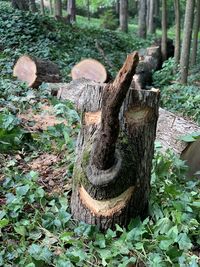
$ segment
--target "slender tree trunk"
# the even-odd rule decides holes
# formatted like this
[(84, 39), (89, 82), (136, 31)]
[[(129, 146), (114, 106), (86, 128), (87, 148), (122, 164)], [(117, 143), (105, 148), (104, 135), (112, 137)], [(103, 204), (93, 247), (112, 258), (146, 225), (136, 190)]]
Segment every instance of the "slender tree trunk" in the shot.
[(161, 47), (162, 57), (162, 61), (165, 61), (167, 58), (167, 0), (162, 0), (162, 40)]
[(147, 9), (146, 0), (139, 0), (138, 5), (138, 33), (139, 37), (144, 38), (146, 38), (146, 19)]
[(62, 1), (60, 0), (54, 0), (54, 13), (55, 17), (60, 18), (62, 17)]
[(187, 82), (189, 67), (189, 62), (190, 52), (191, 42), (192, 32), (193, 22), (194, 12), (195, 0), (187, 0), (186, 5), (185, 17), (184, 26), (183, 41), (182, 46), (180, 63), (181, 73), (181, 83), (186, 84)]
[(54, 0), (49, 0), (50, 15), (51, 14), (52, 16), (54, 12), (53, 9), (53, 2), (52, 1)]
[(150, 0), (146, 0), (146, 28), (148, 33), (149, 20), (149, 16), (150, 6)]
[(148, 33), (151, 34), (155, 33), (154, 17), (154, 16), (155, 0), (149, 0), (150, 4), (149, 2), (149, 18), (148, 29)]
[(180, 58), (180, 41), (181, 31), (181, 27), (180, 22), (181, 24), (180, 17), (180, 0), (174, 0), (175, 16), (175, 33), (176, 31), (175, 38), (175, 60), (176, 64), (179, 64)]
[(40, 0), (40, 4), (41, 12), (44, 16), (45, 13), (44, 0)]
[(27, 11), (29, 10), (29, 2), (26, 0), (12, 0), (12, 7), (16, 9)]
[(87, 13), (88, 21), (90, 21), (90, 0), (87, 0)]
[(156, 32), (156, 28), (160, 25), (158, 25), (158, 20), (160, 12), (160, 0), (155, 0), (154, 5), (155, 3), (154, 10), (154, 20), (155, 30)]
[(128, 32), (128, 0), (120, 0), (120, 27), (121, 31), (126, 32)]
[(37, 12), (37, 8), (36, 5), (35, 0), (30, 0), (30, 8), (32, 12)]
[(120, 0), (116, 0), (115, 5), (115, 10), (117, 15), (119, 15), (120, 9)]
[(75, 0), (68, 0), (68, 8), (67, 10), (70, 17), (70, 23), (74, 23), (76, 20), (76, 4)]
[(193, 41), (192, 50), (191, 61), (191, 65), (195, 65), (196, 63), (197, 52), (198, 44), (198, 36), (200, 25), (200, 0), (196, 0), (196, 11), (194, 25)]

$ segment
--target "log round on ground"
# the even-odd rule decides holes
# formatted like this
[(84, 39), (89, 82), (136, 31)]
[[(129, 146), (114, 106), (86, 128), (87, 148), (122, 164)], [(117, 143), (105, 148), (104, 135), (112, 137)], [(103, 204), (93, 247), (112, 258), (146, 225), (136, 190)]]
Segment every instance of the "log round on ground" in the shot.
[(57, 83), (61, 81), (61, 78), (59, 70), (57, 65), (50, 61), (43, 60), (28, 55), (24, 55), (19, 58), (14, 66), (13, 72), (13, 76), (18, 78), (18, 79), (22, 81), (27, 82), (28, 86), (33, 88), (37, 88), (43, 83), (41, 82)]
[(74, 80), (82, 78), (88, 79), (93, 81), (102, 83), (106, 82), (108, 78), (108, 74), (104, 66), (98, 61), (94, 59), (86, 59), (84, 60), (83, 60), (73, 67), (72, 72), (71, 70), (72, 79)]

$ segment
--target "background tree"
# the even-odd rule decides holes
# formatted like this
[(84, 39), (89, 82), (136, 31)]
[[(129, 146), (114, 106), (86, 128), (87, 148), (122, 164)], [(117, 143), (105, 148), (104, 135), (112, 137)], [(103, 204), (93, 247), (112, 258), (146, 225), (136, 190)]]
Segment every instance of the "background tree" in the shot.
[(30, 0), (30, 8), (32, 12), (37, 12), (37, 9), (35, 0)]
[(147, 5), (146, 0), (139, 0), (138, 5), (138, 33), (139, 37), (144, 38), (146, 38), (146, 22), (145, 24), (146, 19), (147, 9)]
[(73, 23), (76, 21), (76, 1), (74, 0), (68, 0), (68, 4), (67, 11), (70, 17), (70, 22)]
[(148, 28), (148, 32), (149, 34), (153, 34), (155, 31), (154, 15), (155, 4), (155, 0), (149, 0), (149, 13), (148, 11), (149, 15)]
[(164, 62), (167, 58), (167, 2), (166, 0), (162, 0), (162, 40), (161, 45), (162, 59)]
[(192, 50), (191, 60), (191, 64), (194, 65), (196, 64), (197, 51), (198, 45), (198, 36), (200, 25), (200, 0), (196, 0), (196, 9), (194, 25), (193, 41)]
[(53, 5), (52, 0), (49, 0), (49, 5), (50, 13), (52, 16), (54, 12), (53, 11)]
[(29, 10), (29, 2), (26, 0), (12, 0), (12, 7), (16, 9), (27, 11)]
[(128, 32), (128, 0), (120, 0), (120, 27), (121, 31), (126, 32)]
[(62, 1), (60, 0), (54, 0), (54, 13), (55, 17), (59, 17), (58, 18), (62, 17)]
[(179, 64), (180, 56), (180, 41), (181, 31), (181, 27), (180, 22), (181, 24), (180, 17), (180, 0), (174, 0), (175, 17), (175, 60), (176, 64)]
[(45, 13), (44, 0), (40, 0), (40, 4), (41, 12), (44, 16)]
[(189, 64), (190, 51), (191, 43), (192, 32), (193, 22), (194, 12), (195, 0), (187, 0), (186, 5), (185, 18), (184, 25), (184, 29), (182, 46), (180, 63), (181, 77), (181, 83), (185, 84), (187, 81), (188, 76)]

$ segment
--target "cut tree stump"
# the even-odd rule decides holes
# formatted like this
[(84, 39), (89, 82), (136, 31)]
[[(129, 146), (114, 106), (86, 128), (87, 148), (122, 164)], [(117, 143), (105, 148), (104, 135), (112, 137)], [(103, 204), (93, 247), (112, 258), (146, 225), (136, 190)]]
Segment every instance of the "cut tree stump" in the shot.
[(19, 58), (14, 66), (13, 72), (13, 76), (18, 78), (18, 79), (22, 81), (27, 82), (28, 86), (33, 88), (37, 88), (43, 83), (41, 82), (57, 83), (61, 81), (61, 78), (59, 70), (57, 65), (50, 61), (47, 61), (36, 58), (31, 56), (25, 55)]
[(72, 79), (74, 80), (78, 79), (83, 78), (97, 82), (102, 83), (106, 82), (108, 78), (108, 74), (105, 68), (99, 61), (92, 59), (86, 59), (84, 60), (83, 60), (73, 67), (72, 71), (71, 72)]
[(97, 225), (101, 230), (105, 230), (109, 228), (114, 228), (116, 224), (123, 226), (127, 226), (131, 219), (137, 216), (141, 216), (143, 218), (147, 215), (150, 187), (151, 168), (154, 151), (154, 143), (156, 132), (156, 125), (158, 116), (159, 96), (159, 90), (128, 90), (138, 61), (138, 57), (137, 52), (129, 55), (124, 65), (118, 74), (114, 82), (105, 86), (89, 84), (86, 88), (82, 107), (79, 106), (82, 112), (82, 124), (77, 143), (76, 152), (77, 156), (74, 169), (73, 178), (73, 188), (71, 202), (71, 208), (73, 217), (84, 222)]

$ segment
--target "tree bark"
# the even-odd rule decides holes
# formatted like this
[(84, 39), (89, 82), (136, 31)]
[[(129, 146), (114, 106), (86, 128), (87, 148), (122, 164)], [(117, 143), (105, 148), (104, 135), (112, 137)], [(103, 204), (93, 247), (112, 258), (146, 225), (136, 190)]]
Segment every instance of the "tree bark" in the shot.
[(120, 27), (121, 31), (126, 32), (128, 32), (128, 0), (120, 0)]
[(185, 18), (184, 25), (184, 29), (182, 46), (180, 63), (181, 77), (181, 83), (186, 84), (187, 82), (189, 67), (189, 62), (190, 52), (191, 42), (192, 32), (193, 22), (194, 12), (195, 0), (187, 0), (186, 5)]
[(29, 4), (27, 0), (12, 0), (12, 7), (16, 9), (27, 11), (29, 10)]
[(175, 60), (176, 64), (179, 64), (180, 58), (180, 41), (181, 31), (181, 27), (180, 22), (181, 24), (180, 17), (180, 0), (174, 0), (175, 17)]
[(70, 23), (74, 23), (76, 20), (76, 4), (75, 0), (68, 0), (68, 7), (67, 11), (70, 17)]
[[(109, 228), (114, 228), (116, 223), (122, 226), (127, 226), (131, 218), (138, 216), (145, 216), (148, 209), (148, 202), (150, 187), (151, 166), (158, 113), (158, 105), (159, 93), (157, 90), (149, 91), (144, 91), (128, 90), (137, 61), (137, 54), (129, 56), (124, 66), (113, 83), (108, 85), (104, 88), (100, 85), (92, 86), (87, 84), (83, 90), (85, 99), (82, 111), (82, 126), (77, 143), (77, 157), (73, 177), (73, 189), (71, 203), (72, 214), (74, 218), (90, 224), (96, 224), (100, 229), (105, 230)], [(124, 98), (125, 100), (118, 119), (120, 108)]]
[(90, 20), (90, 0), (87, 0), (87, 16), (89, 22)]
[(59, 19), (60, 18), (62, 17), (62, 1), (60, 0), (54, 0), (54, 13), (55, 17)]
[(44, 0), (40, 0), (40, 7), (42, 15), (45, 15), (45, 11)]
[(146, 19), (147, 9), (146, 0), (139, 0), (138, 5), (138, 33), (139, 37), (144, 38), (146, 38)]
[(28, 56), (21, 56), (17, 61), (14, 67), (13, 72), (13, 76), (17, 77), (20, 80), (28, 83), (28, 87), (29, 86), (33, 88), (38, 88), (42, 83), (43, 82), (49, 82), (56, 83), (61, 81), (61, 78), (59, 70), (57, 66), (57, 65), (50, 61), (46, 61), (36, 58)]
[(166, 0), (162, 0), (162, 40), (161, 47), (162, 57), (162, 61), (165, 61), (167, 58), (167, 2)]
[(32, 12), (37, 12), (37, 8), (36, 5), (35, 0), (30, 0), (30, 8)]
[(198, 36), (200, 25), (200, 0), (196, 0), (196, 11), (194, 25), (193, 41), (192, 50), (191, 61), (191, 65), (195, 65), (196, 63), (197, 52), (198, 44)]
[(155, 1), (156, 0), (150, 0), (149, 7), (149, 18), (148, 29), (148, 33), (151, 34), (155, 33), (155, 28), (154, 17)]
[(51, 14), (52, 16), (54, 12), (53, 9), (53, 5), (52, 1), (54, 0), (49, 0), (50, 15)]

